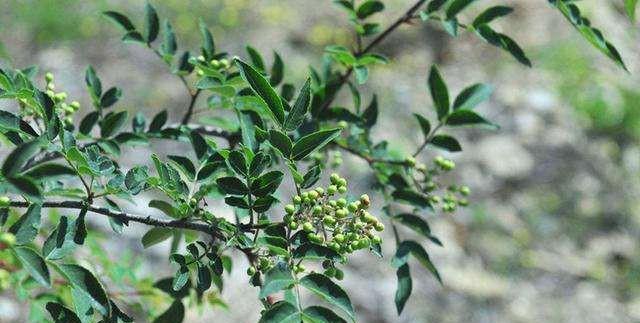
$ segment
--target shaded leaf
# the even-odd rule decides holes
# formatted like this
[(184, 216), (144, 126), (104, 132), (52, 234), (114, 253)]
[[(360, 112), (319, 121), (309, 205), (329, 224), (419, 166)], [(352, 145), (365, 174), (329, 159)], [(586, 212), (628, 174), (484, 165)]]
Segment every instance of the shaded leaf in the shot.
[(331, 304), (339, 308), (346, 313), (353, 319), (355, 318), (355, 312), (347, 294), (343, 289), (332, 281), (327, 277), (318, 273), (311, 273), (300, 280), (299, 284), (322, 298)]
[(35, 250), (29, 247), (23, 246), (17, 246), (13, 248), (13, 250), (17, 258), (27, 270), (34, 279), (43, 286), (47, 288), (51, 286), (50, 274), (45, 261)]

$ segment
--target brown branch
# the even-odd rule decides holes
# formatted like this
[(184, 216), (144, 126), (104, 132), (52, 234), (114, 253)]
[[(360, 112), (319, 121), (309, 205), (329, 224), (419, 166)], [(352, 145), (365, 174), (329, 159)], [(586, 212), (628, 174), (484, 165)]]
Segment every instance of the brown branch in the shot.
[[(148, 216), (136, 215), (123, 212), (114, 211), (107, 208), (92, 205), (88, 205), (79, 201), (68, 201), (52, 202), (50, 201), (41, 203), (41, 207), (48, 208), (57, 208), (80, 209), (87, 208), (88, 211), (120, 220), (126, 223), (130, 221), (144, 224), (156, 227), (174, 228), (191, 230), (205, 233), (210, 235), (215, 238), (223, 240), (226, 239), (217, 228), (209, 224), (198, 222), (189, 222), (182, 220), (165, 220), (154, 218)], [(11, 201), (8, 207), (19, 207), (24, 208), (29, 207), (30, 203), (19, 201)]]
[(194, 107), (198, 97), (201, 93), (201, 89), (199, 89), (192, 93), (190, 90), (191, 99), (187, 110), (181, 122), (182, 126), (188, 124), (192, 116)]

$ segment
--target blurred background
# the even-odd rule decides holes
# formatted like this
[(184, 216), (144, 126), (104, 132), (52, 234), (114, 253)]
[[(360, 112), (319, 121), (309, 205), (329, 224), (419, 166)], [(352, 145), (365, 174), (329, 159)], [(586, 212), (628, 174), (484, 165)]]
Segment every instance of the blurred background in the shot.
[[(515, 7), (515, 13), (495, 24), (520, 44), (534, 62), (530, 70), (518, 64), (511, 57), (468, 33), (452, 38), (436, 25), (420, 23), (402, 27), (378, 48), (392, 60), (390, 64), (373, 68), (365, 93), (377, 92), (381, 109), (374, 137), (387, 139), (399, 150), (408, 153), (423, 139), (411, 114), (433, 112), (425, 83), (428, 66), (437, 62), (453, 93), (475, 82), (494, 84), (496, 90), (490, 101), (479, 107), (483, 114), (501, 126), (499, 131), (460, 130), (464, 153), (446, 155), (458, 164), (453, 180), (470, 185), (472, 205), (452, 215), (429, 214), (432, 231), (443, 241), (444, 247), (427, 247), (444, 280), (442, 287), (424, 269), (413, 266), (414, 289), (404, 313), (398, 319), (393, 301), (396, 285), (395, 271), (388, 264), (394, 246), (386, 244), (384, 261), (363, 253), (349, 262), (344, 282), (362, 322), (640, 322), (640, 93), (640, 65), (638, 28), (624, 15), (623, 0), (580, 1), (584, 13), (618, 48), (631, 73), (625, 73), (588, 45), (545, 0), (484, 0), (462, 15), (471, 20), (479, 10), (497, 2)], [(55, 74), (57, 87), (88, 107), (90, 101), (84, 87), (84, 70), (89, 63), (95, 67), (106, 86), (117, 85), (125, 90), (119, 107), (142, 112), (149, 117), (166, 108), (172, 121), (178, 121), (188, 97), (178, 79), (167, 72), (166, 66), (143, 46), (120, 43), (121, 31), (99, 15), (104, 9), (124, 12), (142, 26), (143, 0), (4, 0), (0, 2), (0, 66), (23, 68), (34, 64)], [(162, 18), (171, 19), (181, 48), (199, 48), (198, 17), (202, 17), (212, 29), (218, 47), (234, 55), (245, 56), (244, 44), (251, 44), (271, 61), (273, 49), (285, 57), (287, 79), (301, 85), (310, 65), (319, 66), (325, 44), (350, 44), (352, 37), (345, 15), (328, 1), (274, 0), (152, 0)], [(143, 252), (139, 238), (145, 227), (132, 225), (120, 238), (108, 230), (87, 252), (86, 259), (112, 259), (113, 265), (103, 269), (125, 287), (128, 277), (156, 279), (161, 274), (171, 274), (164, 244)], [(245, 260), (239, 256), (220, 299), (230, 306), (191, 308), (187, 322), (254, 322), (259, 317), (257, 290), (248, 286)], [(337, 170), (349, 176), (355, 192), (367, 192), (373, 180), (365, 164), (343, 153), (345, 163)], [(29, 316), (27, 305), (10, 291), (0, 294), (0, 322), (25, 322)], [(151, 147), (125, 152), (123, 164), (146, 163), (152, 150), (168, 153), (179, 147), (157, 142)], [(414, 1), (386, 0), (386, 13), (375, 18), (385, 26), (398, 17)], [(420, 157), (425, 163), (441, 152), (432, 150)], [(126, 252), (109, 252), (126, 246)], [(150, 309), (160, 314), (162, 308)]]

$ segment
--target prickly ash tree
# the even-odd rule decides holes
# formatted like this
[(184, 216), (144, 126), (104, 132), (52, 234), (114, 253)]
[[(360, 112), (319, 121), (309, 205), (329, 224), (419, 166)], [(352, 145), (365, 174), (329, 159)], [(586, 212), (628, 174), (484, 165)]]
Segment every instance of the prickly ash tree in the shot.
[[(147, 3), (143, 28), (139, 28), (125, 15), (112, 11), (103, 14), (124, 30), (123, 41), (147, 47), (165, 63), (184, 85), (190, 96), (178, 124), (168, 124), (168, 111), (159, 112), (148, 124), (142, 110), (130, 118), (129, 112), (116, 108), (122, 93), (119, 87), (104, 87), (94, 67), (86, 69), (85, 82), (91, 99), (89, 111), (81, 120), (74, 119), (81, 106), (59, 91), (50, 72), (40, 81), (36, 67), (0, 71), (0, 97), (17, 103), (15, 111), (0, 110), (0, 130), (8, 145), (15, 146), (3, 159), (0, 188), (5, 194), (0, 201), (0, 289), (11, 288), (32, 302), (32, 319), (60, 322), (130, 322), (133, 314), (159, 322), (180, 322), (184, 318), (185, 304), (221, 304), (223, 281), (231, 268), (231, 251), (241, 251), (249, 260), (248, 282), (258, 288), (257, 296), (262, 302), (261, 322), (351, 322), (358, 319), (347, 293), (338, 285), (344, 274), (340, 268), (352, 257), (371, 254), (397, 269), (396, 308), (400, 315), (411, 292), (410, 258), (442, 280), (424, 245), (442, 246), (425, 219), (425, 213), (453, 212), (467, 205), (468, 186), (441, 184), (440, 178), (455, 168), (454, 162), (438, 156), (428, 163), (419, 162), (428, 146), (452, 152), (462, 151), (460, 142), (445, 132), (456, 126), (495, 126), (472, 109), (491, 95), (491, 86), (473, 83), (452, 97), (436, 65), (426, 75), (426, 89), (432, 97), (435, 119), (416, 113), (416, 128), (421, 130), (425, 139), (410, 156), (398, 156), (387, 141), (374, 142), (370, 135), (381, 110), (374, 94), (365, 108), (360, 93), (374, 64), (387, 64), (387, 58), (375, 52), (377, 46), (405, 23), (436, 23), (453, 36), (466, 31), (501, 49), (526, 66), (532, 65), (516, 41), (492, 28), (492, 21), (513, 12), (503, 5), (484, 9), (469, 24), (461, 21), (473, 0), (419, 0), (386, 29), (372, 20), (384, 10), (384, 3), (374, 0), (333, 2), (349, 17), (355, 37), (353, 46), (327, 46), (321, 72), (312, 68), (306, 83), (294, 85), (285, 81), (285, 60), (275, 52), (273, 64), (268, 67), (258, 51), (247, 45), (247, 59), (220, 51), (207, 27), (201, 22), (202, 45), (198, 52), (180, 51), (170, 21), (161, 22), (153, 6)], [(110, 267), (107, 256), (99, 266), (84, 265), (78, 250), (100, 232), (87, 226), (87, 216), (97, 220), (103, 215), (118, 235), (133, 221), (151, 227), (141, 238), (144, 248), (171, 239), (171, 249), (166, 256), (175, 268), (175, 276), (157, 280), (129, 278), (129, 292), (119, 292), (115, 278), (95, 275), (99, 267)], [(624, 69), (619, 53), (581, 14), (574, 2), (548, 1), (591, 43)], [(132, 150), (151, 141), (178, 141), (190, 148), (182, 155), (150, 156), (152, 167), (141, 165), (126, 169), (117, 162), (122, 150)], [(374, 192), (350, 192), (347, 179), (328, 170), (341, 164), (341, 151), (365, 160), (376, 181)], [(208, 96), (205, 108), (212, 113), (222, 108), (236, 113), (227, 130), (197, 124), (194, 114), (202, 96)], [(167, 215), (161, 218), (129, 213), (121, 205), (149, 192), (163, 197), (147, 204)], [(395, 249), (385, 261), (379, 231), (393, 230)], [(208, 202), (221, 199), (236, 214), (233, 221), (218, 216)], [(326, 300), (326, 307), (302, 305), (300, 294), (303, 290)], [(333, 106), (337, 94), (348, 88), (354, 100), (349, 108)], [(404, 240), (401, 227), (415, 231), (424, 241)], [(145, 299), (163, 302), (164, 306), (145, 307)], [(636, 1), (627, 1), (627, 10), (632, 17)], [(284, 177), (291, 177), (291, 188), (281, 188)], [(370, 194), (382, 208), (371, 210)], [(63, 217), (49, 209), (63, 210)]]

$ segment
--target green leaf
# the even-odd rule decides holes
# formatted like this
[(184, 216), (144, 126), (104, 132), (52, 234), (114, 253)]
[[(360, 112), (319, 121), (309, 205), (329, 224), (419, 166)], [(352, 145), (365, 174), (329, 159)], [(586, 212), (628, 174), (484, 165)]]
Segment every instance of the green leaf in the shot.
[(126, 43), (136, 43), (145, 44), (145, 40), (143, 36), (139, 32), (135, 31), (131, 31), (127, 33), (122, 37), (122, 41)]
[(43, 163), (35, 166), (23, 174), (27, 176), (37, 180), (45, 180), (63, 177), (70, 176), (74, 176), (77, 174), (75, 170), (67, 166), (54, 163)]
[(48, 260), (59, 260), (70, 254), (75, 249), (76, 245), (74, 239), (76, 228), (74, 221), (69, 222), (67, 216), (62, 216), (55, 230), (53, 230), (43, 245), (42, 250), (43, 256)]
[(440, 9), (447, 1), (448, 0), (431, 0), (427, 6), (426, 13), (432, 13)]
[(263, 313), (259, 323), (300, 323), (301, 319), (300, 314), (295, 306), (287, 302), (282, 301), (273, 305), (273, 306)]
[(472, 109), (480, 103), (486, 100), (492, 95), (493, 89), (491, 86), (483, 84), (475, 84), (471, 86), (464, 89), (456, 98), (453, 104), (453, 110), (467, 110)]
[(508, 52), (517, 60), (522, 64), (526, 66), (531, 67), (532, 66), (531, 62), (524, 52), (520, 47), (514, 40), (507, 36), (503, 34), (497, 32), (485, 24), (486, 25), (481, 25), (476, 28), (477, 34), (486, 41), (491, 44), (504, 50)]
[(106, 108), (111, 106), (117, 102), (121, 97), (122, 93), (121, 89), (116, 87), (111, 88), (105, 92), (100, 101), (100, 105), (102, 108)]
[(291, 152), (293, 144), (290, 138), (284, 133), (278, 130), (273, 129), (269, 131), (269, 141), (271, 145), (279, 151), (285, 158), (289, 158), (291, 156)]
[(234, 171), (240, 175), (246, 176), (248, 173), (248, 167), (247, 162), (244, 155), (238, 151), (231, 151), (228, 156), (227, 160), (229, 164)]
[(145, 249), (162, 242), (168, 239), (173, 236), (173, 230), (170, 228), (156, 227), (151, 229), (145, 233), (141, 240), (143, 245)]
[(410, 254), (411, 255), (422, 264), (425, 268), (429, 270), (440, 283), (442, 283), (441, 278), (437, 270), (431, 261), (429, 256), (425, 249), (418, 243), (414, 241), (410, 240), (406, 240), (401, 242), (392, 260), (392, 264), (395, 268), (399, 268), (407, 263)]
[(430, 122), (426, 118), (421, 115), (414, 113), (415, 118), (417, 119), (419, 123), (423, 134), (425, 138), (428, 138), (430, 136), (431, 128)]
[(157, 209), (161, 211), (168, 216), (172, 217), (173, 218), (180, 218), (180, 214), (179, 210), (166, 201), (158, 200), (151, 200), (148, 204), (149, 207)]
[(493, 127), (497, 127), (496, 126), (473, 111), (471, 110), (461, 109), (455, 111), (449, 115), (446, 119), (446, 125), (451, 126), (459, 126), (470, 125), (485, 124)]
[(319, 306), (312, 306), (304, 309), (302, 314), (303, 318), (303, 322), (308, 323), (346, 323), (346, 321), (329, 309)]
[(7, 182), (11, 184), (13, 188), (14, 188), (21, 194), (27, 197), (34, 202), (38, 202), (42, 200), (42, 193), (38, 185), (35, 184), (30, 178), (22, 176), (15, 176), (17, 177), (7, 178)]
[(432, 239), (431, 231), (429, 226), (427, 222), (421, 218), (415, 215), (406, 213), (405, 214), (401, 214), (394, 216), (394, 219), (398, 221), (404, 225), (408, 227), (417, 233), (422, 235), (427, 238)]
[(119, 112), (110, 114), (106, 116), (101, 125), (101, 135), (103, 138), (107, 138), (111, 137), (117, 133), (125, 124), (128, 116), (128, 111), (121, 111)]
[(431, 202), (429, 200), (427, 196), (421, 193), (417, 192), (407, 189), (401, 189), (393, 192), (392, 195), (394, 199), (405, 202), (411, 205), (421, 208), (432, 208)]
[(81, 323), (81, 322), (77, 315), (71, 310), (59, 303), (53, 302), (48, 302), (45, 307), (53, 319), (55, 323)]
[(254, 48), (250, 46), (246, 46), (246, 50), (250, 57), (253, 66), (259, 70), (262, 71), (266, 71), (264, 61), (262, 57), (258, 51)]
[(83, 134), (87, 135), (91, 132), (93, 128), (97, 123), (101, 114), (97, 111), (95, 111), (88, 113), (81, 121), (81, 122), (79, 126), (79, 132)]
[(149, 128), (149, 132), (159, 132), (165, 124), (166, 123), (168, 118), (168, 114), (166, 110), (164, 110), (155, 115), (150, 124)]
[(301, 279), (299, 284), (324, 299), (324, 300), (337, 307), (346, 313), (353, 319), (355, 319), (355, 312), (347, 294), (343, 289), (332, 281), (327, 277), (318, 273), (311, 273)]
[(475, 27), (485, 24), (487, 24), (496, 19), (507, 15), (513, 12), (513, 8), (506, 6), (494, 6), (487, 9), (475, 18), (472, 24)]
[(356, 11), (356, 14), (359, 19), (365, 19), (370, 16), (376, 13), (383, 11), (385, 7), (383, 3), (381, 1), (373, 0), (368, 0), (359, 5)]
[(49, 288), (51, 285), (50, 274), (45, 261), (35, 250), (29, 247), (21, 246), (17, 246), (12, 249), (18, 259), (36, 281), (45, 287)]
[(264, 280), (263, 284), (260, 291), (259, 298), (265, 298), (270, 295), (286, 288), (295, 283), (295, 281), (293, 277), (290, 269), (285, 262), (278, 262), (275, 266), (265, 273)]
[(79, 317), (82, 323), (93, 323), (94, 319), (93, 317), (95, 313), (94, 309), (92, 307), (92, 302), (90, 298), (85, 296), (81, 291), (76, 288), (71, 288), (71, 296), (75, 312)]
[(284, 238), (272, 236), (260, 236), (256, 241), (257, 245), (266, 247), (270, 252), (277, 255), (286, 256), (288, 255), (287, 246), (287, 242)]
[(210, 269), (206, 266), (203, 265), (199, 263), (197, 266), (197, 283), (196, 287), (199, 292), (204, 292), (210, 288), (212, 283), (212, 278)]
[(374, 126), (376, 124), (378, 116), (378, 106), (377, 97), (378, 96), (374, 95), (370, 104), (369, 105), (362, 114), (362, 122), (364, 127), (366, 128), (370, 128)]
[(170, 22), (165, 20), (164, 24), (163, 33), (163, 42), (161, 45), (161, 51), (164, 56), (165, 62), (170, 62), (172, 57), (174, 56), (177, 50), (177, 44), (175, 34), (171, 25)]
[(243, 195), (248, 194), (249, 190), (245, 183), (244, 183), (239, 179), (235, 177), (223, 177), (216, 179), (216, 183), (226, 194), (237, 195)]
[(10, 227), (9, 231), (16, 236), (16, 244), (21, 245), (26, 244), (32, 241), (37, 236), (41, 223), (41, 206), (38, 204), (31, 204), (25, 213)]
[(32, 141), (24, 143), (14, 149), (6, 158), (4, 163), (2, 167), (2, 174), (6, 177), (12, 177), (20, 172), (30, 159), (39, 152), (41, 144), (40, 140), (37, 139)]
[(290, 131), (296, 130), (301, 124), (305, 116), (308, 111), (311, 100), (310, 81), (308, 77), (301, 89), (295, 102), (285, 121), (284, 126), (285, 130)]
[(274, 61), (271, 70), (269, 81), (272, 86), (277, 86), (282, 80), (284, 76), (284, 64), (282, 59), (278, 53), (274, 51)]
[(638, 0), (625, 0), (625, 8), (630, 19), (635, 22), (636, 16), (636, 9), (638, 2)]
[(365, 84), (367, 80), (369, 75), (369, 71), (368, 67), (364, 66), (355, 66), (354, 69), (357, 83), (360, 84)]
[(160, 316), (153, 320), (153, 323), (170, 323), (183, 322), (185, 314), (185, 308), (180, 300), (174, 300), (170, 307), (166, 310)]
[(428, 80), (428, 84), (432, 99), (436, 108), (438, 119), (441, 120), (449, 113), (450, 106), (448, 90), (446, 85), (437, 67), (434, 64), (431, 68)]
[(191, 180), (195, 179), (195, 174), (196, 172), (195, 167), (192, 161), (186, 157), (182, 156), (172, 155), (168, 155), (167, 158), (174, 162), (177, 167)]
[(58, 268), (60, 272), (69, 282), (74, 288), (78, 289), (79, 292), (90, 299), (93, 307), (102, 315), (109, 315), (111, 306), (108, 298), (104, 289), (100, 283), (90, 271), (78, 265), (72, 264), (60, 264)]
[(319, 179), (320, 173), (321, 173), (321, 169), (319, 165), (315, 165), (308, 170), (303, 177), (303, 181), (299, 184), (302, 189), (307, 189), (314, 185)]
[(203, 54), (207, 60), (211, 60), (215, 53), (215, 44), (214, 39), (211, 33), (202, 19), (199, 22), (199, 28), (201, 33), (202, 39), (202, 47), (201, 47)]
[(147, 43), (151, 43), (157, 38), (159, 30), (159, 19), (156, 11), (154, 7), (148, 2), (147, 2), (145, 6), (145, 38)]
[(85, 73), (85, 81), (94, 102), (94, 104), (98, 102), (102, 94), (102, 87), (101, 82), (92, 66), (88, 66)]
[(279, 171), (271, 171), (262, 175), (255, 180), (251, 185), (251, 191), (253, 195), (262, 197), (273, 193), (279, 186), (282, 181), (284, 174)]
[(342, 129), (343, 128), (332, 128), (334, 129), (321, 130), (307, 135), (297, 140), (292, 149), (292, 153), (291, 155), (293, 160), (300, 160), (304, 158), (315, 151), (323, 147), (339, 135)]
[(397, 269), (396, 273), (398, 282), (396, 291), (395, 296), (395, 302), (397, 311), (399, 316), (401, 314), (409, 297), (410, 297), (412, 290), (412, 280), (409, 265), (405, 263)]
[(0, 109), (0, 129), (4, 129), (23, 132), (35, 137), (39, 136), (38, 135), (29, 124), (21, 119), (17, 116), (9, 112)]
[(459, 142), (454, 137), (447, 135), (435, 135), (429, 143), (433, 145), (451, 152), (457, 152), (462, 151), (462, 148)]
[(134, 26), (131, 22), (129, 18), (122, 14), (114, 11), (107, 11), (103, 12), (104, 17), (105, 16), (109, 19), (111, 20), (126, 31), (131, 31), (136, 30)]
[(449, 19), (454, 18), (457, 14), (463, 10), (475, 0), (455, 0), (447, 7), (446, 12), (446, 17)]
[(252, 89), (267, 106), (273, 119), (278, 125), (282, 126), (285, 120), (284, 109), (281, 99), (265, 78), (261, 74), (248, 64), (236, 58), (236, 62), (240, 70), (242, 78), (249, 84)]

